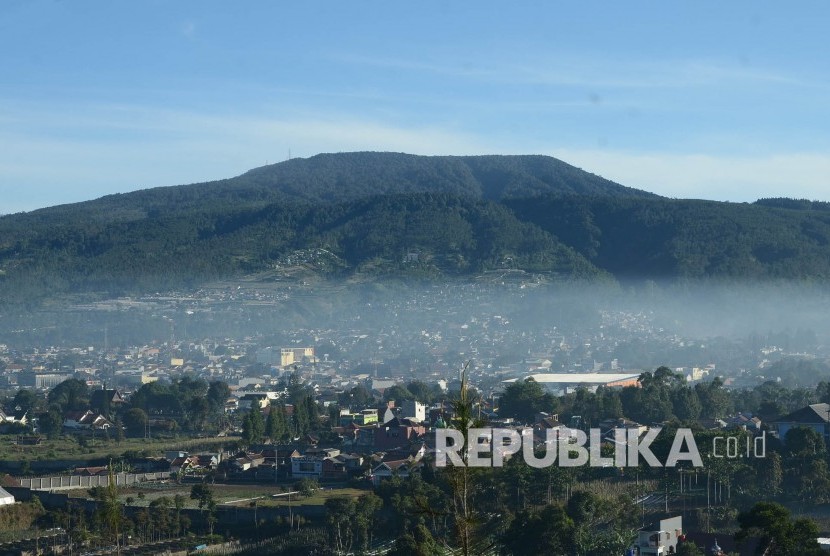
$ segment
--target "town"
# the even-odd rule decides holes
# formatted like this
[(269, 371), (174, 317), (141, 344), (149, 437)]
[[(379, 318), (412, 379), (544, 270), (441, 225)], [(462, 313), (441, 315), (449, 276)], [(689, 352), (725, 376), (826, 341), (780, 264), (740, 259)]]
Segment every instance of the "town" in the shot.
[[(424, 525), (394, 500), (409, 488), (445, 507), (457, 495), (437, 470), (436, 430), (462, 434), (465, 409), (476, 425), (528, 433), (529, 456), (556, 441), (561, 459), (583, 449), (589, 432), (591, 457), (611, 464), (564, 468), (530, 465), (504, 447), (497, 451), (505, 465), (480, 485), (514, 485), (497, 497), (515, 516), (501, 524), (480, 498), (479, 519), (496, 520), (484, 538), (507, 547), (520, 524), (537, 518), (536, 505), (594, 504), (593, 517), (584, 523), (570, 515), (572, 531), (557, 541), (581, 554), (599, 554), (611, 542), (615, 555), (631, 549), (646, 555), (717, 546), (725, 555), (736, 550), (741, 517), (764, 492), (787, 502), (787, 493), (800, 492), (817, 506), (830, 498), (830, 476), (822, 465), (830, 422), (830, 389), (821, 381), (822, 342), (810, 331), (775, 336), (782, 346), (766, 344), (757, 337), (695, 338), (661, 326), (659, 312), (561, 300), (555, 307), (543, 305), (542, 286), (525, 276), (505, 283), (462, 283), (375, 295), (347, 293), (345, 301), (305, 320), (324, 324), (304, 327), (285, 318), (280, 327), (235, 338), (203, 335), (219, 321), (236, 328), (244, 317), (260, 324), (275, 307), (309, 301), (313, 287), (279, 292), (240, 286), (112, 301), (72, 308), (64, 319), (99, 317), (103, 323), (82, 345), (26, 345), (21, 332), (0, 347), (0, 375), (5, 391), (0, 427), (0, 469), (8, 501), (42, 506), (8, 533), (9, 548), (27, 553), (35, 524), (49, 523), (53, 547), (134, 550), (161, 542), (171, 550), (188, 550), (194, 542), (241, 551), (254, 542), (318, 543), (340, 554), (352, 549), (403, 554), (405, 541), (427, 547), (453, 531), (449, 524)], [(671, 471), (648, 466), (648, 458), (630, 469), (613, 464), (621, 438), (650, 444), (661, 463), (679, 447), (655, 436), (662, 431), (691, 430), (705, 462), (681, 460)], [(123, 343), (124, 322), (158, 322), (157, 339), (141, 344)], [(397, 514), (393, 524), (370, 514), (356, 527), (349, 503)], [(118, 503), (120, 534), (116, 536), (101, 516), (108, 503)], [(816, 372), (817, 380), (809, 386), (792, 382), (792, 366)], [(748, 529), (743, 549), (764, 542), (764, 533)], [(71, 510), (90, 513), (86, 523), (69, 528)], [(762, 441), (764, 450), (747, 457), (733, 446), (757, 446)], [(349, 533), (349, 541), (330, 537), (336, 521)], [(799, 475), (787, 472), (809, 460), (819, 466)], [(387, 523), (371, 535), (365, 523)], [(653, 531), (677, 531), (654, 542)], [(534, 309), (550, 316), (529, 319)], [(654, 358), (676, 364), (652, 366)], [(483, 450), (496, 453), (501, 442)], [(821, 518), (805, 506), (804, 515)]]

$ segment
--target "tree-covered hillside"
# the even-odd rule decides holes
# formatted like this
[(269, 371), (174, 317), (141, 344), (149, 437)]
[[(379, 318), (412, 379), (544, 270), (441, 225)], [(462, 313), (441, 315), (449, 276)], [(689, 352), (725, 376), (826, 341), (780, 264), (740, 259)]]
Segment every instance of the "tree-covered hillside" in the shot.
[[(420, 156), (396, 153), (359, 152), (355, 153), (321, 154), (305, 159), (296, 159), (251, 170), (237, 177), (205, 183), (146, 189), (129, 193), (109, 195), (92, 201), (58, 206), (12, 216), (32, 224), (48, 223), (60, 218), (85, 219), (100, 221), (126, 220), (184, 214), (196, 211), (224, 210), (228, 208), (259, 207), (274, 203), (339, 203), (379, 195), (433, 192), (493, 200), (549, 194), (607, 195), (641, 197), (657, 197), (649, 193), (625, 187), (547, 156)], [(4, 218), (0, 218), (0, 232), (4, 229)]]
[(469, 274), (500, 268), (515, 268), (571, 278), (647, 278), (708, 277), (824, 279), (830, 275), (830, 212), (824, 204), (773, 198), (749, 204), (666, 199), (612, 183), (547, 156), (426, 157), (388, 153), (353, 153), (317, 156), (259, 168), (232, 179), (202, 184), (152, 189), (0, 218), (0, 302), (23, 302), (75, 292), (91, 292), (102, 296), (196, 286), (210, 280), (267, 271), (298, 250), (324, 248), (337, 261), (322, 271), (332, 277), (395, 275), (433, 277)]
[[(595, 265), (619, 277), (645, 278), (704, 277), (823, 279), (830, 277), (830, 211), (800, 202), (744, 204), (694, 200), (602, 198), (591, 198), (568, 196), (505, 201), (520, 220), (536, 224), (576, 250)], [(797, 208), (779, 208), (783, 204)]]
[(93, 220), (58, 220), (47, 225), (11, 228), (0, 242), (0, 291), (11, 298), (75, 291), (110, 293), (125, 293), (196, 285), (207, 280), (268, 270), (277, 260), (299, 249), (324, 248), (340, 259), (346, 276), (356, 271), (433, 276), (478, 272), (506, 266), (576, 277), (590, 277), (604, 274), (573, 250), (537, 226), (519, 221), (506, 207), (494, 202), (442, 194), (410, 194), (372, 197), (345, 203), (316, 205), (279, 203), (257, 208), (234, 208), (106, 223)]

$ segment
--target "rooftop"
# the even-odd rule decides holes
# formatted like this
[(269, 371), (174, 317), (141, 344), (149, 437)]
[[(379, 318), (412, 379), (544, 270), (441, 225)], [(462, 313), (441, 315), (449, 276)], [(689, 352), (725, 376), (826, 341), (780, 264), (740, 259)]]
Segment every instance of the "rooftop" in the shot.
[[(638, 379), (640, 375), (628, 373), (542, 373), (530, 375), (525, 379), (532, 379), (537, 382), (541, 383), (590, 384), (605, 384), (610, 382), (614, 382)], [(510, 379), (502, 382), (506, 383), (512, 383), (520, 379)]]

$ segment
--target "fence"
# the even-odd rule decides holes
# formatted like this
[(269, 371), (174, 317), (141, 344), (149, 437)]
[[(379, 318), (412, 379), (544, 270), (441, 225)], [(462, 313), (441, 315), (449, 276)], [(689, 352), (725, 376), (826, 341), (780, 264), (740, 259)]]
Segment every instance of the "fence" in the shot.
[[(22, 478), (18, 479), (21, 486), (33, 490), (52, 491), (90, 488), (100, 486), (105, 487), (109, 485), (109, 475), (84, 476), (76, 475), (60, 476), (28, 478)], [(116, 485), (121, 486), (135, 484), (144, 482), (165, 480), (170, 477), (170, 472), (158, 472), (154, 473), (119, 473), (114, 475)]]

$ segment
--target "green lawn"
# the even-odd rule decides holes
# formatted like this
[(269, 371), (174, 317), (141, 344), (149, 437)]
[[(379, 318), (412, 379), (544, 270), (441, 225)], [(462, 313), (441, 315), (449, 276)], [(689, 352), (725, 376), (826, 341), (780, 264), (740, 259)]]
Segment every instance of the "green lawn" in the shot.
[[(368, 491), (359, 489), (349, 488), (345, 488), (331, 489), (325, 488), (317, 491), (311, 496), (307, 498), (302, 497), (298, 495), (291, 495), (291, 505), (323, 505), (329, 498), (342, 497), (349, 497), (356, 498), (367, 493)], [(287, 506), (289, 502), (288, 496), (281, 496), (279, 497), (271, 497), (258, 501), (258, 505), (263, 506)]]

